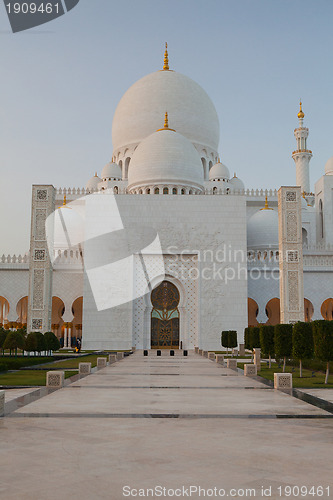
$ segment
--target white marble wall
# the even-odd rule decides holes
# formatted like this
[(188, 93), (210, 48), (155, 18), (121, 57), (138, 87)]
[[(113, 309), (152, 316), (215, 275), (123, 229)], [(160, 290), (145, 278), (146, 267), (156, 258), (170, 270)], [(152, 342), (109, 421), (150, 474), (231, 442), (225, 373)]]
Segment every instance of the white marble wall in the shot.
[[(240, 342), (243, 337), (243, 332), (247, 322), (247, 279), (246, 262), (241, 262), (240, 253), (246, 257), (246, 221), (245, 196), (183, 196), (161, 195), (136, 195), (126, 196), (118, 195), (117, 202), (124, 225), (130, 224), (138, 230), (143, 226), (155, 229), (160, 237), (163, 253), (171, 252), (174, 256), (184, 252), (198, 255), (198, 269), (201, 276), (198, 281), (197, 308), (200, 311), (197, 324), (191, 338), (190, 332), (182, 331), (191, 346), (197, 343), (205, 350), (219, 349), (221, 331), (227, 329), (237, 329)], [(97, 310), (88, 280), (86, 275), (84, 287), (84, 315), (83, 348), (98, 348), (102, 345), (106, 348), (123, 349), (132, 347), (133, 329), (133, 308), (131, 303), (99, 312)], [(223, 260), (222, 251), (238, 251), (235, 263), (216, 262), (216, 251), (220, 249), (219, 260)], [(105, 223), (102, 216), (99, 222), (102, 228)], [(203, 255), (204, 250), (211, 250), (209, 254)], [(101, 264), (96, 258), (96, 267)], [(86, 220), (89, 227), (89, 213)], [(107, 195), (103, 195), (107, 204)], [(187, 281), (181, 278), (181, 282)]]

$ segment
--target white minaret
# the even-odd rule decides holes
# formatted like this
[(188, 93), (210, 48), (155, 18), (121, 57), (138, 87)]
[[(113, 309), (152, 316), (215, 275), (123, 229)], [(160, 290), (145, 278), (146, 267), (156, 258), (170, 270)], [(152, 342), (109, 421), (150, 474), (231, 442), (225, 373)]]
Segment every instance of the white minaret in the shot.
[(304, 114), (302, 110), (302, 102), (300, 102), (300, 110), (298, 114), (299, 123), (299, 127), (294, 130), (294, 134), (296, 139), (297, 144), (297, 148), (292, 154), (292, 158), (294, 159), (296, 166), (296, 185), (301, 187), (301, 192), (306, 194), (310, 193), (309, 165), (310, 161), (312, 157), (312, 151), (307, 149), (307, 140), (309, 133), (309, 129), (304, 127), (303, 128), (303, 124)]

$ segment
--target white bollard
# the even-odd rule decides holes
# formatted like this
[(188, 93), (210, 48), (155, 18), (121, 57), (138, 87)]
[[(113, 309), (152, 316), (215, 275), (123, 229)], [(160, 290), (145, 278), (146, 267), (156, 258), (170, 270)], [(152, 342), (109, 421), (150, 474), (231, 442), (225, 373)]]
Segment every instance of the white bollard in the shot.
[(259, 348), (254, 348), (254, 363), (257, 367), (257, 371), (260, 371), (261, 369), (261, 349)]
[(215, 352), (208, 352), (208, 359), (213, 360), (215, 360)]
[(215, 360), (217, 363), (224, 364), (224, 355), (220, 354), (216, 354), (215, 356)]
[(116, 354), (110, 354), (109, 357), (109, 364), (112, 364), (116, 362), (117, 361), (117, 357)]
[(227, 368), (235, 370), (237, 369), (237, 360), (235, 359), (230, 358), (228, 359), (227, 360)]
[(65, 374), (64, 371), (48, 371), (47, 374), (46, 382), (46, 386), (50, 388), (60, 388), (64, 387)]
[(254, 364), (244, 364), (244, 375), (248, 377), (258, 376), (257, 375), (257, 366)]
[(87, 375), (91, 373), (91, 363), (86, 362), (83, 362), (79, 363), (79, 374), (82, 375)]
[(277, 389), (292, 389), (292, 374), (290, 373), (274, 373), (274, 388)]
[(97, 369), (104, 368), (107, 366), (107, 358), (105, 357), (98, 357), (97, 360), (97, 368), (99, 368)]

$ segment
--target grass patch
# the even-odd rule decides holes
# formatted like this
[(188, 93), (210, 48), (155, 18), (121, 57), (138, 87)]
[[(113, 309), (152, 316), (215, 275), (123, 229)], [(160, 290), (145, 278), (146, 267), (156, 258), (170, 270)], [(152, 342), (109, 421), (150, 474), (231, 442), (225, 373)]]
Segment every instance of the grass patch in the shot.
[[(325, 373), (320, 371), (316, 371), (314, 372), (303, 368), (302, 373), (302, 378), (299, 377), (299, 369), (287, 364), (286, 367), (286, 373), (292, 373), (293, 377), (293, 388), (305, 388), (314, 389), (333, 388), (333, 374), (329, 374), (328, 384), (324, 384), (325, 378)], [(258, 371), (258, 376), (269, 380), (274, 381), (274, 373), (282, 373), (283, 371), (282, 366), (280, 369), (277, 363), (272, 363), (272, 368), (270, 369), (266, 366), (262, 364), (260, 373)], [(238, 363), (238, 367), (244, 369), (244, 363)]]
[(0, 358), (0, 371), (13, 370), (17, 370), (21, 368), (47, 363), (55, 359), (52, 357), (41, 357), (37, 356), (35, 357), (6, 357)]
[(97, 358), (100, 357), (107, 357), (106, 355), (96, 354), (89, 354), (91, 355), (81, 356), (74, 358), (58, 361), (44, 365), (43, 368), (58, 369), (78, 369), (79, 365), (79, 363), (84, 362), (91, 362), (93, 367), (97, 366)]
[[(46, 386), (46, 372), (38, 370), (25, 370), (23, 371), (18, 371), (14, 373), (7, 373), (0, 375), (0, 386)], [(64, 373), (66, 379), (72, 376), (77, 374), (77, 372), (68, 371)]]

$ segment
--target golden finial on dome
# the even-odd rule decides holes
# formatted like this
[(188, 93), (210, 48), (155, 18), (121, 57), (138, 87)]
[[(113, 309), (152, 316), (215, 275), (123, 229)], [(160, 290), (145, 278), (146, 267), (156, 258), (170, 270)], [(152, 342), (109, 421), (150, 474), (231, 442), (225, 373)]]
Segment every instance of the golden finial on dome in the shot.
[(298, 114), (298, 118), (301, 119), (303, 119), (305, 115), (304, 114), (303, 110), (302, 109), (302, 102), (300, 99), (300, 110)]
[(168, 118), (168, 112), (165, 112), (165, 114), (164, 127), (160, 129), (156, 130), (159, 131), (164, 130), (175, 131), (174, 129), (170, 129), (169, 127)]
[(95, 172), (95, 177), (98, 177), (97, 172)]
[(260, 210), (273, 210), (273, 209), (269, 207), (268, 202), (268, 198), (266, 194), (265, 199), (265, 206)]
[(168, 119), (168, 112), (166, 112), (165, 115), (164, 128), (168, 129), (169, 128)]
[(169, 71), (169, 64), (168, 53), (168, 49), (167, 51), (168, 45), (166, 41), (165, 45), (164, 62), (163, 70), (165, 71)]
[(66, 206), (67, 201), (66, 194), (64, 195), (63, 206)]

